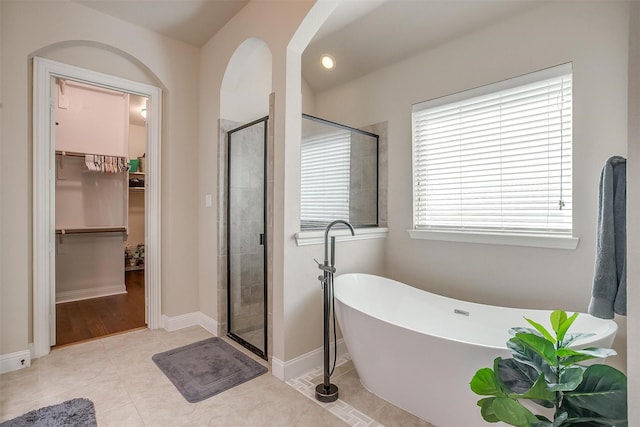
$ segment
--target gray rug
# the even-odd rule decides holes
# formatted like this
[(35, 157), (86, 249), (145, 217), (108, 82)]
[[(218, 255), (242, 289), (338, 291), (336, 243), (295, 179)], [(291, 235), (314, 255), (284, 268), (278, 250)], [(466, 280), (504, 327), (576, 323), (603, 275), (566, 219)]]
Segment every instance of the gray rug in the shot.
[(32, 426), (43, 427), (97, 427), (93, 402), (87, 399), (81, 398), (77, 398), (59, 404), (38, 409), (27, 413), (19, 417), (0, 423), (0, 427), (28, 427)]
[(215, 337), (154, 355), (152, 359), (178, 389), (188, 402), (193, 403), (201, 401), (254, 378), (265, 373), (268, 369), (236, 349), (219, 338)]

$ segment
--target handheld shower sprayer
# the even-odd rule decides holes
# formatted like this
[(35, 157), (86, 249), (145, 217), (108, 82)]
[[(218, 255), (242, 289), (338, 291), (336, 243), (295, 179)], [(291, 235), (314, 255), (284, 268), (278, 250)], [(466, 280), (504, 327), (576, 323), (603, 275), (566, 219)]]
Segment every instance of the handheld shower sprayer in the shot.
[(327, 225), (324, 236), (324, 260), (323, 264), (316, 262), (324, 274), (318, 277), (323, 287), (324, 314), (324, 379), (322, 384), (318, 384), (316, 388), (316, 399), (322, 402), (332, 402), (338, 399), (338, 387), (330, 382), (330, 377), (335, 366), (338, 349), (334, 348), (334, 364), (332, 370), (329, 369), (330, 349), (329, 324), (331, 311), (333, 314), (334, 338), (334, 347), (336, 342), (335, 337), (336, 333), (335, 316), (335, 303), (333, 295), (333, 276), (336, 271), (335, 266), (335, 236), (331, 236), (330, 253), (329, 250), (329, 234), (331, 230), (335, 225), (342, 224), (349, 228), (352, 236), (356, 235), (353, 227), (349, 222), (342, 220), (335, 220)]

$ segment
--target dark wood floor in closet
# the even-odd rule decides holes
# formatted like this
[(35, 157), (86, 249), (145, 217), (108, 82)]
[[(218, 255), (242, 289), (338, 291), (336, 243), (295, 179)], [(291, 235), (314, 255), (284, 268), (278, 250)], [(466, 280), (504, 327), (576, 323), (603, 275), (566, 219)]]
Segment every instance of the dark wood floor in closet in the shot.
[(130, 271), (125, 273), (127, 293), (99, 298), (56, 304), (56, 346), (63, 345), (138, 328), (145, 326), (144, 271)]

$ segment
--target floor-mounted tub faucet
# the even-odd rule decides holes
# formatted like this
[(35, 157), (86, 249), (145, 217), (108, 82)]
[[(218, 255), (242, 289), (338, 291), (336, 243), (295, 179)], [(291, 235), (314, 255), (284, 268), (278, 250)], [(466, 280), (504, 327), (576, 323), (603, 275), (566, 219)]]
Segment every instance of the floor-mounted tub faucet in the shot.
[[(355, 236), (355, 232), (353, 227), (349, 222), (342, 220), (336, 220), (327, 225), (324, 236), (324, 260), (323, 264), (318, 263), (318, 267), (323, 271), (323, 275), (318, 276), (323, 288), (324, 304), (324, 379), (322, 384), (318, 384), (316, 388), (316, 399), (322, 402), (332, 402), (338, 399), (338, 387), (330, 382), (330, 377), (332, 372), (329, 367), (330, 363), (330, 344), (329, 329), (330, 313), (332, 308), (330, 302), (333, 301), (333, 276), (336, 271), (335, 266), (335, 236), (331, 236), (331, 249), (329, 255), (329, 234), (332, 228), (338, 224), (342, 224), (348, 227), (352, 235)], [(334, 335), (335, 333), (335, 309), (334, 311)], [(334, 348), (334, 357), (337, 350), (338, 348)], [(334, 360), (334, 369), (335, 367), (335, 358)]]

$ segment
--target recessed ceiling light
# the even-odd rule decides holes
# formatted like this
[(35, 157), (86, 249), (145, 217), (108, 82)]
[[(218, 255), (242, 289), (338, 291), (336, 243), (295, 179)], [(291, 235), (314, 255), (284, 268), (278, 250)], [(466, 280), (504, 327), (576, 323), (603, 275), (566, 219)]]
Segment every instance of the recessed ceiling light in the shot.
[(325, 69), (331, 69), (335, 68), (336, 63), (334, 58), (331, 55), (327, 54), (323, 54), (321, 58), (321, 63)]

